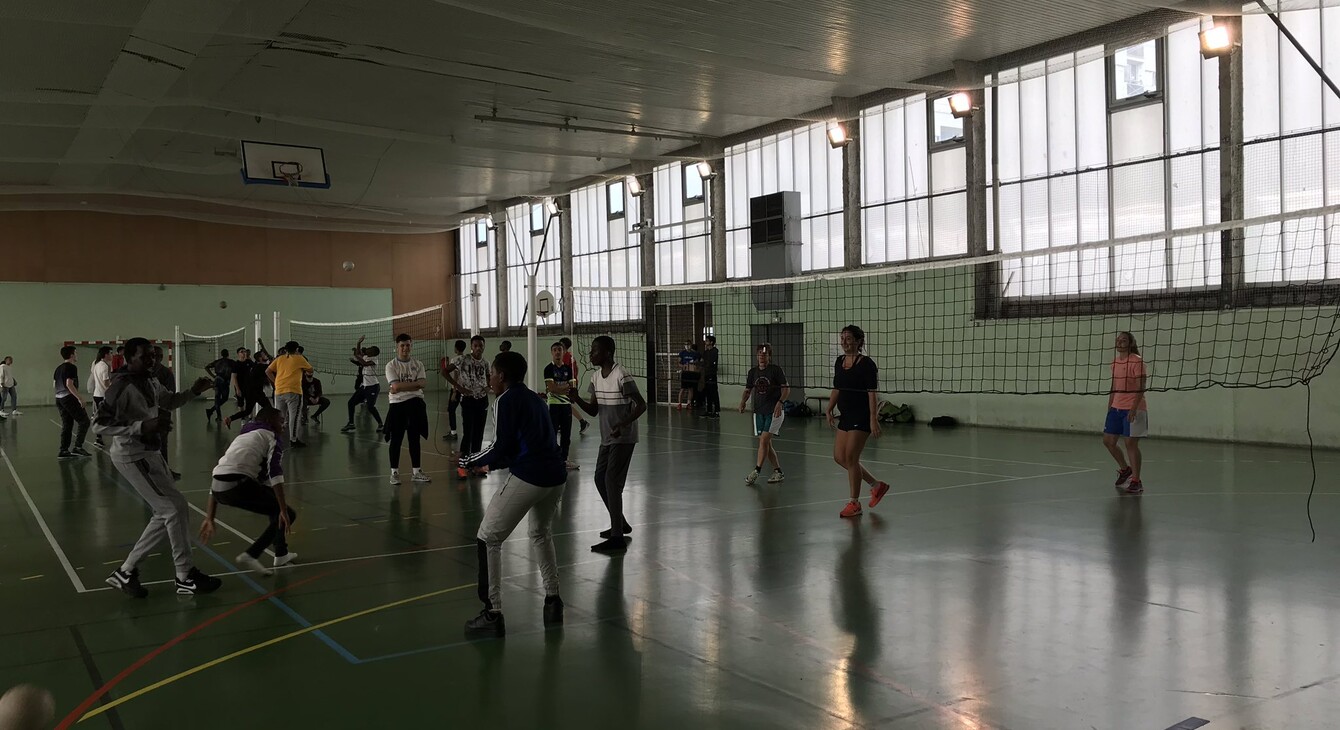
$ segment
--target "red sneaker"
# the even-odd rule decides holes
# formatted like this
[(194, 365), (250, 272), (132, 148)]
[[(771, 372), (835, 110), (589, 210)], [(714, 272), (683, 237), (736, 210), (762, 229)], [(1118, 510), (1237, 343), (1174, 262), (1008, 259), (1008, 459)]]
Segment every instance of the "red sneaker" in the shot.
[(889, 490), (889, 486), (886, 482), (880, 481), (875, 484), (871, 489), (871, 494), (869, 504), (869, 508), (875, 508)]
[(862, 514), (862, 508), (858, 501), (849, 501), (840, 513), (840, 517), (845, 518), (852, 518)]
[(1144, 493), (1144, 488), (1142, 482), (1139, 480), (1132, 480), (1125, 488), (1125, 493), (1129, 495), (1140, 495)]
[(1133, 470), (1128, 467), (1119, 470), (1117, 478), (1115, 482), (1115, 486), (1121, 486), (1127, 482), (1133, 474)]

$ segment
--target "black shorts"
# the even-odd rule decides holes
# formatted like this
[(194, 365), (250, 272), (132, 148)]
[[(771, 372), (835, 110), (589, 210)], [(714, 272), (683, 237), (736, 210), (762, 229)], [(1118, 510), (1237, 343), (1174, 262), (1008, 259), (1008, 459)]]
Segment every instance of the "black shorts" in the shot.
[[(838, 429), (844, 431), (856, 431), (871, 432), (869, 407), (853, 407), (850, 403), (844, 411), (839, 403)], [(860, 406), (865, 406), (865, 402), (861, 402)]]
[(700, 381), (700, 373), (694, 372), (681, 372), (680, 384), (682, 389), (687, 389), (692, 390), (697, 388)]

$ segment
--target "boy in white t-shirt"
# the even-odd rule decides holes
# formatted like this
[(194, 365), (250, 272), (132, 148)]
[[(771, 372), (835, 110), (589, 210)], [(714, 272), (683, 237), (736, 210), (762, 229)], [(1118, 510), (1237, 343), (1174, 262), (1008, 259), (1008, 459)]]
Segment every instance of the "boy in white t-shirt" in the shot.
[[(110, 365), (113, 353), (113, 348), (109, 346), (104, 346), (99, 349), (96, 361), (91, 368), (90, 379), (90, 389), (93, 396), (95, 416), (103, 404), (107, 390), (110, 386), (111, 370)], [(101, 435), (96, 435), (95, 444), (100, 447), (106, 447)]]
[[(17, 382), (13, 374), (13, 357), (7, 356), (0, 360), (0, 417), (8, 415), (22, 415), (18, 409), (17, 392)], [(10, 403), (12, 410), (6, 414), (4, 408), (7, 399)]]
[(413, 471), (412, 480), (417, 483), (426, 483), (431, 481), (430, 477), (421, 470), (421, 440), (429, 437), (426, 403), (423, 391), (427, 381), (425, 368), (422, 362), (410, 357), (413, 343), (412, 337), (405, 332), (396, 337), (397, 356), (389, 361), (384, 369), (389, 388), (389, 407), (384, 429), (385, 438), (390, 444), (389, 456), (391, 471), (390, 482), (393, 486), (401, 484), (399, 473), (400, 449), (405, 436), (409, 435), (409, 449)]

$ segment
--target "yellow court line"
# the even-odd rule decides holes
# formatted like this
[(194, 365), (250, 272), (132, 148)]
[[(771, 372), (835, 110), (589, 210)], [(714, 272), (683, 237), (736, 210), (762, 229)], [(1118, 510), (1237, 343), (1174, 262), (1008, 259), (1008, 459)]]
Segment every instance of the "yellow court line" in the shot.
[(285, 634), (212, 660), (164, 679), (113, 701), (108, 702), (82, 716), (79, 721), (81, 723), (125, 703), (192, 675), (252, 652), (337, 624), (374, 613), (452, 592), (475, 587), (475, 584), (471, 583), (440, 590), (366, 609)]

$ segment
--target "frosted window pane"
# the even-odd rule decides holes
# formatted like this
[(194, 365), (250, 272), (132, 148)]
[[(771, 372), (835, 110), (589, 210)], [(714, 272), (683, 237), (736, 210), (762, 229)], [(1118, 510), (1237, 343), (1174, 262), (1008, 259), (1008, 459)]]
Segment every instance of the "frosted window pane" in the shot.
[(932, 192), (937, 193), (963, 189), (966, 185), (966, 150), (962, 147), (935, 152), (931, 157), (932, 170), (931, 175), (933, 187)]
[(1163, 155), (1164, 150), (1164, 137), (1163, 104), (1152, 104), (1111, 114), (1112, 163)]
[(1047, 130), (1049, 145), (1049, 171), (1053, 173), (1077, 169), (1077, 144), (1075, 122), (1075, 73), (1073, 68), (1066, 67), (1049, 73), (1047, 80)]
[[(1085, 168), (1108, 164), (1107, 126), (1107, 104), (1104, 61), (1100, 58), (1076, 66), (1076, 109), (1079, 167)], [(1087, 51), (1079, 55), (1085, 55), (1091, 52)]]
[(966, 193), (956, 193), (938, 197), (933, 200), (934, 240), (934, 256), (966, 255), (968, 249), (967, 212)]
[(1279, 130), (1279, 108), (1276, 101), (1279, 97), (1279, 42), (1277, 29), (1266, 16), (1259, 14), (1242, 16), (1243, 31), (1242, 48), (1243, 57), (1244, 97), (1254, 103), (1244, 103), (1243, 133), (1247, 139), (1277, 134)]
[[(1283, 111), (1281, 119), (1281, 132), (1285, 133), (1321, 127), (1322, 84), (1316, 73), (1297, 51), (1285, 40), (1279, 56), (1280, 66), (1280, 98)], [(1320, 14), (1314, 9), (1281, 14), (1281, 19), (1313, 58), (1319, 58), (1321, 49)], [(1255, 97), (1247, 96), (1249, 100)]]

